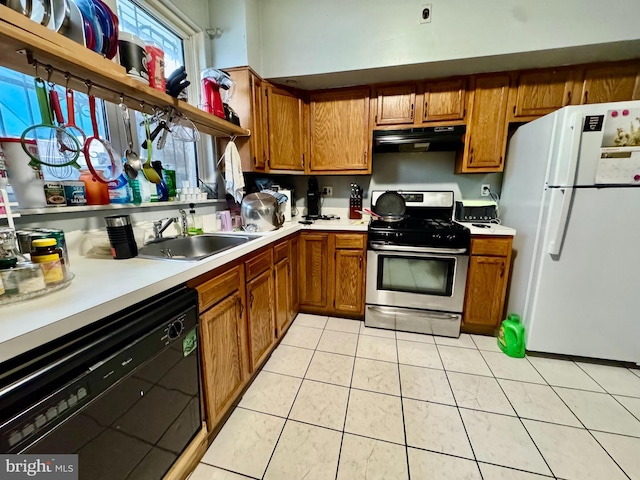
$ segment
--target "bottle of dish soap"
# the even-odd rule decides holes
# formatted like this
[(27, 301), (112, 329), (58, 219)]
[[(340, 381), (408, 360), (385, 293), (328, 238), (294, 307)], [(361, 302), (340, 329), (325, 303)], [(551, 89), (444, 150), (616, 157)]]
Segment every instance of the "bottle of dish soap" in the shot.
[(195, 206), (193, 203), (189, 205), (190, 207), (189, 214), (187, 220), (187, 225), (188, 227), (187, 232), (189, 236), (193, 236), (203, 234), (203, 221), (202, 216), (196, 214), (195, 210)]
[(525, 344), (524, 327), (521, 322), (519, 315), (512, 313), (502, 322), (498, 335), (497, 342), (500, 349), (509, 356), (515, 358), (523, 358), (525, 355)]

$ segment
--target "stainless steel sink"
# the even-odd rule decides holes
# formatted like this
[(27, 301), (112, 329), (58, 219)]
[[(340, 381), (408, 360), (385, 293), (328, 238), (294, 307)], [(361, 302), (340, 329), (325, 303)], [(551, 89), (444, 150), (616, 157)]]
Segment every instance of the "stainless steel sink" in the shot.
[(144, 258), (193, 261), (202, 259), (250, 241), (261, 237), (256, 235), (207, 234), (189, 237), (178, 237), (166, 238), (154, 241), (146, 245), (139, 249), (138, 256)]

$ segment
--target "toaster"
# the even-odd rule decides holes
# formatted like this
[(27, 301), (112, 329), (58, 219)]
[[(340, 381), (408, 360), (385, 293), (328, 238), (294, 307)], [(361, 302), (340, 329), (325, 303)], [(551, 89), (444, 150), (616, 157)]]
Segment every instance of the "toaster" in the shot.
[(497, 204), (495, 201), (475, 200), (463, 200), (461, 201), (456, 201), (455, 212), (455, 220), (462, 222), (471, 222), (488, 223), (497, 219)]

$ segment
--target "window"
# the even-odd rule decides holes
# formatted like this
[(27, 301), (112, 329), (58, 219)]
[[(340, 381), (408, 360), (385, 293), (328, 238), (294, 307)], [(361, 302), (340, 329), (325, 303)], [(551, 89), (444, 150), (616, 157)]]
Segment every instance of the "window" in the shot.
[[(23, 131), (30, 126), (41, 122), (35, 91), (33, 77), (0, 66), (0, 137), (20, 137)], [(169, 26), (135, 3), (130, 0), (117, 0), (117, 7), (121, 30), (137, 35), (147, 42), (157, 44), (165, 53), (165, 76), (185, 64), (184, 47), (185, 35), (181, 36), (174, 32)], [(165, 147), (161, 150), (154, 148), (151, 153), (154, 160), (160, 160), (165, 167), (170, 167), (176, 170), (176, 178), (178, 187), (185, 179), (193, 185), (197, 185), (197, 167), (196, 148), (194, 143), (175, 141), (169, 134)], [(98, 101), (98, 122), (100, 135), (108, 139), (116, 146), (120, 146), (123, 154), (126, 145), (121, 126), (116, 124), (122, 122), (117, 105)], [(92, 133), (87, 94), (83, 92), (75, 92), (75, 100), (76, 122), (88, 136)], [(79, 172), (71, 168), (65, 170), (43, 166), (43, 172), (47, 180), (67, 179), (72, 180), (79, 178)], [(147, 152), (140, 147), (146, 136), (142, 115), (136, 111), (137, 135), (134, 139), (141, 157), (146, 159)], [(63, 86), (56, 86), (62, 101), (63, 115), (68, 118)], [(38, 71), (38, 75), (46, 80), (46, 71)], [(81, 166), (87, 166), (82, 157), (78, 159)]]

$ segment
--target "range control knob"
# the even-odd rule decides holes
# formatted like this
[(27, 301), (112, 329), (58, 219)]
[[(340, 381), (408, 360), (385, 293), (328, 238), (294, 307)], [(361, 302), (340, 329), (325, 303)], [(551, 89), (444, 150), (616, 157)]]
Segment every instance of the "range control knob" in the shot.
[(174, 340), (180, 336), (184, 329), (184, 325), (182, 321), (183, 320), (176, 320), (169, 325), (167, 333), (168, 333), (169, 339)]

